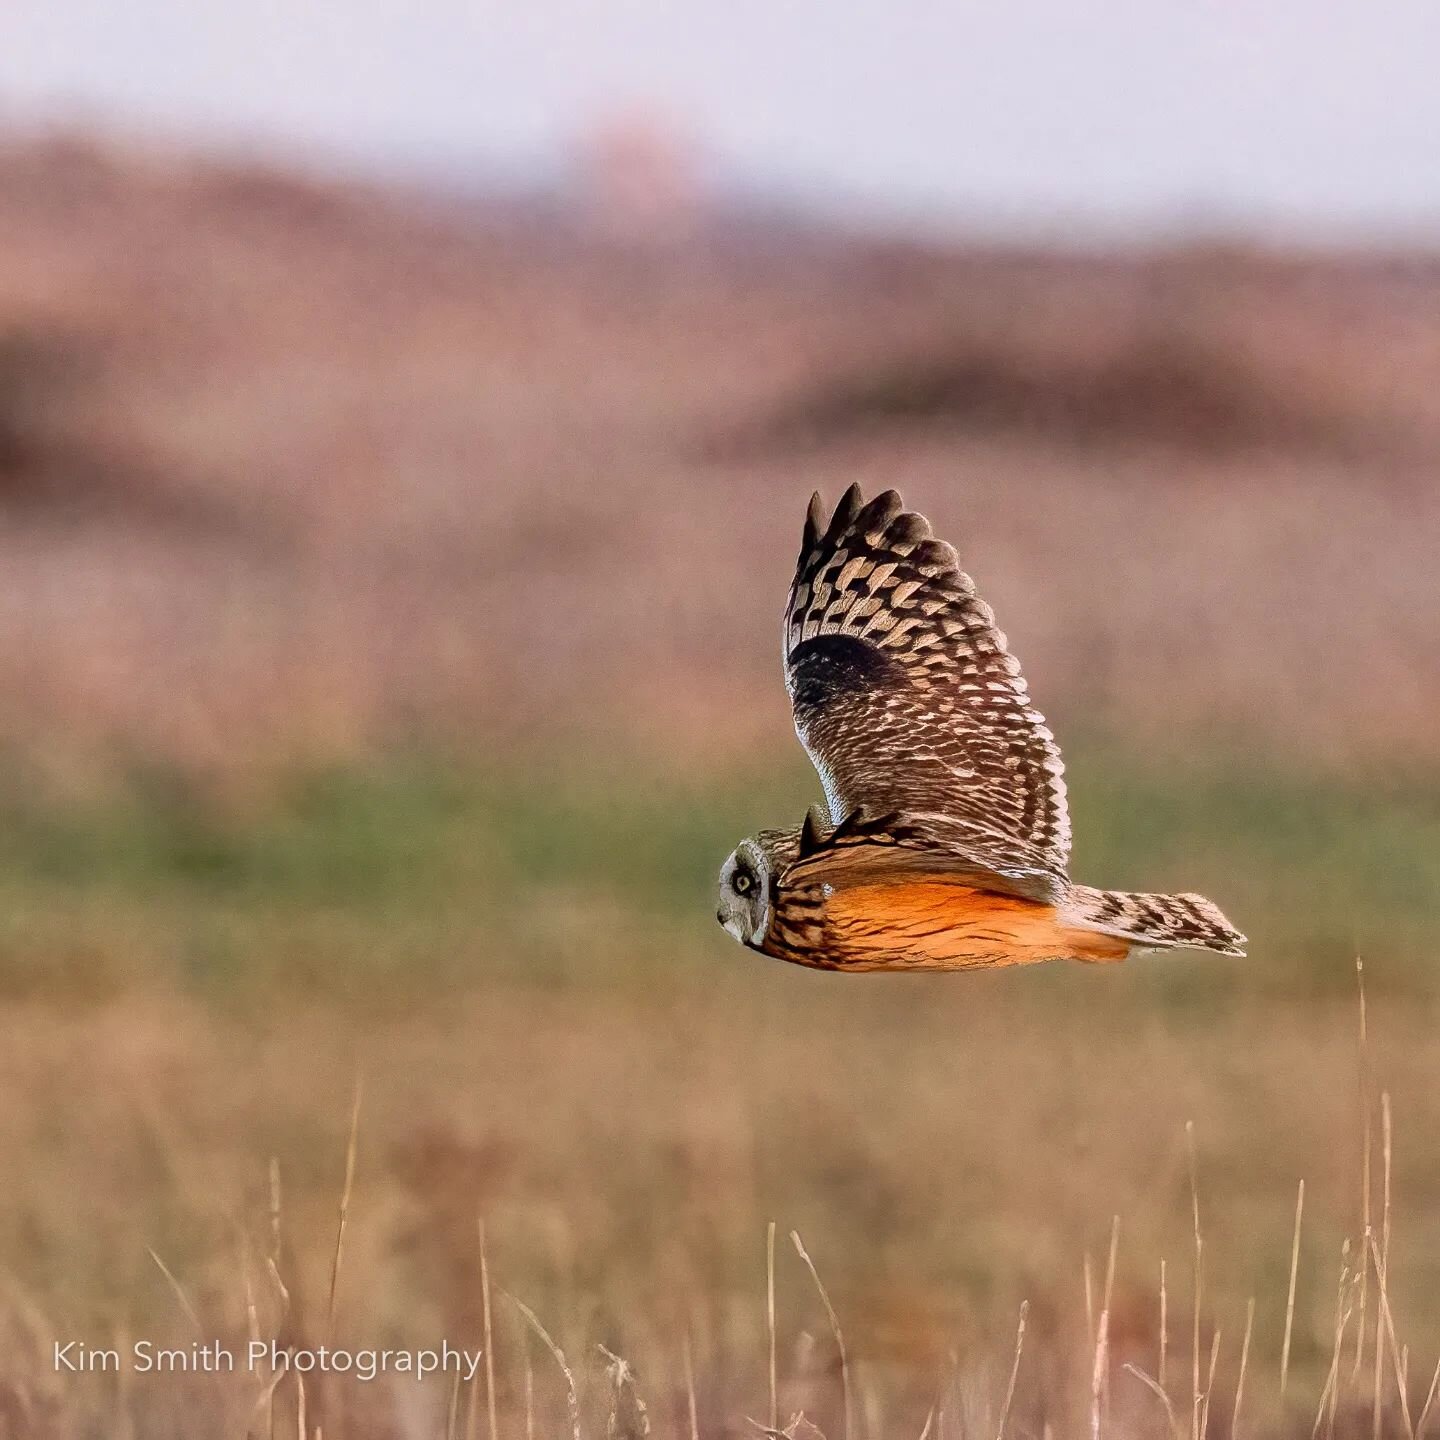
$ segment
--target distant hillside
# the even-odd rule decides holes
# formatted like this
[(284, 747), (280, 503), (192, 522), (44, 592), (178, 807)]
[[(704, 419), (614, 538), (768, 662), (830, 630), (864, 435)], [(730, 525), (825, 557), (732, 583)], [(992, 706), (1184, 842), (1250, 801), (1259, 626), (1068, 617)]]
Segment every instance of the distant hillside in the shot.
[(785, 725), (776, 651), (779, 612), (809, 491), (895, 484), (961, 548), (1056, 721), (1181, 745), (1226, 740), (1350, 756), (1440, 759), (1440, 489), (1440, 258), (1260, 254), (1218, 247), (1108, 257), (965, 250), (736, 223), (622, 246), (537, 206), (471, 207), (67, 138), (0, 148), (0, 740), (33, 755), (137, 753), (219, 770), (407, 744), (559, 743), (583, 733), (681, 760), (729, 759)]

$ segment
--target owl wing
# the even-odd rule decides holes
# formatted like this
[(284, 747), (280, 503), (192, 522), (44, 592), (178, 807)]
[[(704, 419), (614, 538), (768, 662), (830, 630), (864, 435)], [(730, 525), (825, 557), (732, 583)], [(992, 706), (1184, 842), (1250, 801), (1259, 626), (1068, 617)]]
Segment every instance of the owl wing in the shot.
[(856, 814), (884, 818), (904, 832), (904, 843), (1052, 889), (1063, 889), (1071, 837), (1060, 753), (1039, 712), (1032, 707), (1018, 664), (951, 546), (935, 538), (926, 519), (905, 509), (893, 489), (864, 504), (858, 486), (849, 488), (827, 523), (817, 494), (811, 502), (785, 620), (785, 670), (797, 732), (820, 775), (835, 826)]

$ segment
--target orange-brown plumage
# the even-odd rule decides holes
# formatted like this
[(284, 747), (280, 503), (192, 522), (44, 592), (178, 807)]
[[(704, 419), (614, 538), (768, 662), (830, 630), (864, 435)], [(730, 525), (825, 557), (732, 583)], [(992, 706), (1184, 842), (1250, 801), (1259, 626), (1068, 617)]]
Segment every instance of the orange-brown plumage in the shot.
[(1121, 939), (1065, 925), (1056, 906), (953, 882), (941, 876), (858, 885), (834, 891), (824, 900), (821, 950), (829, 967), (860, 970), (875, 968), (957, 969), (1020, 965), (1061, 958), (1103, 961), (1124, 959), (1130, 947)]

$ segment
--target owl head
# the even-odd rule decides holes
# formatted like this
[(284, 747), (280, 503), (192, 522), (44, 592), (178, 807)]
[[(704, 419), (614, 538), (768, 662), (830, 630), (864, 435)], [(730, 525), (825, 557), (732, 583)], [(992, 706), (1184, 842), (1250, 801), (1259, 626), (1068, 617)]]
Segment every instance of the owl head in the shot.
[(776, 884), (780, 875), (799, 853), (799, 827), (793, 830), (764, 830), (740, 843), (723, 864), (719, 878), (718, 922), (740, 943), (754, 949), (762, 948), (770, 922)]

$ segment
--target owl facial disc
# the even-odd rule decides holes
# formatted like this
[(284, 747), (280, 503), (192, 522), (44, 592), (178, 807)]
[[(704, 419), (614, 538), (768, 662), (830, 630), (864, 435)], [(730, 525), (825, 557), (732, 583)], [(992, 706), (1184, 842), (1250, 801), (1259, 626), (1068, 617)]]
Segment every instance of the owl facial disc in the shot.
[(727, 859), (720, 872), (717, 920), (738, 942), (750, 948), (760, 948), (769, 923), (770, 903), (770, 868), (764, 851), (754, 839), (747, 839), (741, 843)]

